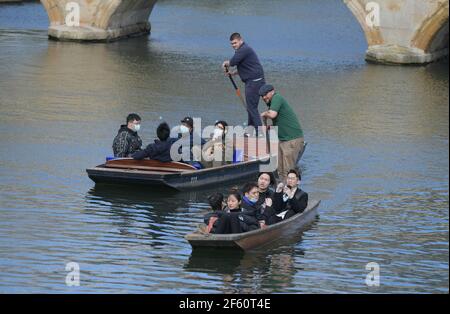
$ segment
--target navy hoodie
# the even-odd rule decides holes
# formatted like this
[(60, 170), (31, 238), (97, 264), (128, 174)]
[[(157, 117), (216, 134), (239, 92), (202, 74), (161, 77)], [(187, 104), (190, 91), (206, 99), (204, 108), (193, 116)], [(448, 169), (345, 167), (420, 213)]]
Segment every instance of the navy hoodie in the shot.
[(171, 145), (178, 140), (173, 138), (169, 138), (165, 141), (161, 141), (156, 139), (154, 143), (148, 145), (144, 150), (134, 153), (131, 157), (137, 160), (141, 160), (145, 158), (149, 158), (153, 160), (157, 160), (163, 162), (169, 162), (173, 160), (170, 155)]

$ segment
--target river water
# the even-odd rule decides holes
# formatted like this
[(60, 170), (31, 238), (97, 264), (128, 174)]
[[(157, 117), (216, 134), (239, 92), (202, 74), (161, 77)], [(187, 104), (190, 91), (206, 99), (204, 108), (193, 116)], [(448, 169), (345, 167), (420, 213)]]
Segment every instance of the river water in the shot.
[[(61, 43), (47, 40), (48, 17), (40, 3), (0, 6), (0, 293), (7, 293), (342, 293), (448, 293), (449, 187), (449, 115), (448, 62), (419, 67), (393, 67), (367, 64), (364, 60), (366, 42), (360, 27), (342, 1), (289, 0), (159, 1), (151, 14), (152, 32), (151, 36), (104, 44)], [(195, 229), (207, 209), (206, 196), (214, 190), (175, 193), (120, 187), (97, 186), (87, 177), (85, 169), (100, 164), (111, 151), (111, 142), (128, 112), (138, 112), (143, 118), (142, 138), (146, 144), (154, 138), (156, 125), (162, 118), (174, 126), (185, 115), (201, 117), (206, 124), (221, 118), (235, 125), (247, 121), (232, 88), (220, 68), (221, 62), (234, 54), (227, 39), (234, 30), (241, 32), (258, 53), (265, 69), (267, 78), (290, 103), (300, 117), (308, 146), (300, 165), (303, 172), (303, 188), (313, 198), (322, 200), (317, 221), (304, 233), (244, 254), (213, 252), (194, 254), (183, 236)], [(366, 264), (376, 261), (380, 268), (380, 286), (366, 286)], [(70, 262), (78, 263), (80, 270), (80, 286), (66, 286), (66, 264)]]

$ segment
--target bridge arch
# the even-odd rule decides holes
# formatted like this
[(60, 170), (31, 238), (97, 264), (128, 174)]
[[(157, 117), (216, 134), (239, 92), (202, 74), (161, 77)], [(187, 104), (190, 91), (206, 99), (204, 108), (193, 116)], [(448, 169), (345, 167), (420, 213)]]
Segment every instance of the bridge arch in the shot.
[[(40, 0), (47, 12), (50, 21), (49, 32), (49, 37), (54, 39), (65, 40), (94, 41), (110, 41), (129, 36), (145, 34), (149, 32), (151, 27), (148, 20), (156, 0), (75, 0)], [(65, 20), (66, 14), (66, 4), (70, 2), (75, 2), (79, 4), (80, 8), (80, 27), (68, 27)]]
[[(366, 53), (366, 60), (371, 62), (393, 64), (422, 64), (434, 61), (448, 54), (448, 30), (449, 0), (403, 0), (399, 1), (383, 0), (343, 0), (357, 19), (365, 34), (368, 46)], [(369, 26), (365, 18), (371, 13), (366, 10), (367, 5), (378, 5), (380, 25), (376, 26)]]
[(344, 2), (353, 14), (358, 21), (365, 35), (366, 40), (369, 46), (378, 45), (382, 44), (384, 41), (379, 27), (369, 27), (366, 22), (367, 12), (365, 8), (365, 2), (357, 0), (344, 0)]
[(411, 45), (428, 53), (430, 53), (447, 49), (448, 54), (449, 38), (448, 40), (449, 32), (449, 1), (440, 4), (434, 13), (426, 17), (415, 33), (411, 41)]

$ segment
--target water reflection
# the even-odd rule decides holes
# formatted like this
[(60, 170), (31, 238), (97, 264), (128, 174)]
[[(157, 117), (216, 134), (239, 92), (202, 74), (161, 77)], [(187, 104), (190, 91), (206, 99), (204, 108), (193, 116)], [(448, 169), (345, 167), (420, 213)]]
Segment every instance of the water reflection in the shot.
[[(211, 276), (218, 276), (221, 282), (220, 288), (221, 293), (279, 293), (288, 291), (295, 286), (295, 278), (301, 276), (303, 268), (302, 261), (305, 251), (301, 248), (303, 232), (302, 232), (279, 239), (262, 247), (246, 252), (234, 249), (224, 249), (204, 248), (194, 249), (191, 254), (188, 261), (184, 266), (184, 269), (193, 273), (205, 273)], [(316, 227), (318, 221), (318, 217), (315, 221), (305, 232)]]
[[(177, 292), (196, 293), (239, 292), (448, 292), (448, 61), (420, 67), (391, 67), (367, 65), (364, 61), (366, 41), (357, 21), (342, 1), (308, 1), (286, 0), (281, 7), (274, 0), (254, 1), (164, 0), (157, 3), (151, 17), (153, 33), (149, 36), (111, 43), (90, 45), (47, 41), (48, 18), (40, 4), (0, 7), (0, 125), (2, 149), (0, 153), (0, 291), (5, 292), (74, 292), (64, 285), (64, 266), (67, 261), (78, 261), (86, 277), (77, 292)], [(274, 84), (299, 115), (308, 145), (302, 163), (304, 190), (322, 201), (319, 210), (322, 220), (300, 236), (285, 244), (278, 241), (262, 249), (238, 255), (216, 252), (198, 256), (183, 237), (194, 230), (207, 210), (206, 197), (212, 191), (204, 190), (188, 193), (171, 193), (148, 188), (96, 185), (87, 177), (85, 169), (100, 164), (111, 151), (111, 142), (128, 112), (138, 112), (143, 118), (142, 138), (145, 144), (153, 140), (160, 117), (173, 125), (186, 115), (200, 116), (206, 124), (222, 118), (232, 125), (240, 125), (247, 119), (232, 88), (220, 68), (221, 61), (232, 55), (227, 38), (235, 30), (241, 31), (260, 56), (269, 81)], [(383, 272), (382, 285), (375, 291), (364, 284), (366, 262), (379, 261)], [(226, 193), (229, 187), (222, 186), (217, 190)]]

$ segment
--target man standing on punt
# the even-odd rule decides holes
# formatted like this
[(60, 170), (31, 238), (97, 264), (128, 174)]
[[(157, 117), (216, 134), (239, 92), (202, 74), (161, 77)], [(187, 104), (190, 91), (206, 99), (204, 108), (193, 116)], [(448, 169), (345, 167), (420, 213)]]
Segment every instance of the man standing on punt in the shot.
[[(252, 48), (246, 44), (239, 33), (233, 33), (230, 37), (231, 45), (235, 51), (234, 56), (229, 60), (223, 62), (222, 66), (227, 74), (232, 75), (239, 74), (240, 78), (245, 84), (245, 96), (248, 114), (248, 126), (253, 126), (257, 130), (262, 124), (260, 115), (258, 110), (259, 98), (258, 92), (261, 86), (265, 85), (265, 81), (263, 68), (256, 54)], [(232, 67), (236, 66), (238, 71), (228, 72), (228, 67)]]
[(274, 126), (278, 127), (278, 137), (279, 141), (278, 156), (278, 173), (282, 183), (285, 181), (288, 171), (297, 168), (296, 164), (299, 155), (303, 152), (304, 146), (304, 134), (297, 116), (293, 110), (282, 96), (275, 92), (273, 85), (266, 84), (260, 88), (259, 93), (268, 107), (268, 110), (262, 113), (260, 117), (272, 119)]

